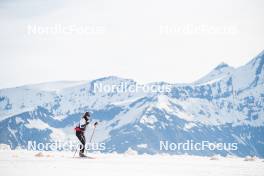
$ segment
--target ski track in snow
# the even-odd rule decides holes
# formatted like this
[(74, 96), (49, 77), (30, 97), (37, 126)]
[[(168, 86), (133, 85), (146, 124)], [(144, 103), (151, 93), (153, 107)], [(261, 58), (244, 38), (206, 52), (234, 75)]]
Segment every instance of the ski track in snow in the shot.
[(226, 158), (220, 157), (215, 160), (210, 160), (210, 157), (187, 156), (183, 155), (174, 156), (164, 155), (156, 155), (152, 156), (148, 155), (104, 154), (89, 154), (98, 159), (90, 159), (72, 158), (72, 152), (42, 152), (44, 157), (38, 157), (34, 156), (39, 152), (25, 151), (21, 151), (0, 151), (0, 169), (1, 175), (21, 176), (22, 175), (31, 176), (36, 175), (40, 176), (55, 175), (71, 176), (76, 175), (109, 176), (121, 176), (125, 175), (138, 176), (148, 176), (146, 175), (155, 176), (173, 176), (177, 175), (192, 176), (232, 176), (236, 175), (251, 176), (263, 176), (264, 170), (264, 164), (263, 159), (257, 159), (254, 161), (246, 161), (242, 158), (232, 157), (234, 158), (228, 157)]

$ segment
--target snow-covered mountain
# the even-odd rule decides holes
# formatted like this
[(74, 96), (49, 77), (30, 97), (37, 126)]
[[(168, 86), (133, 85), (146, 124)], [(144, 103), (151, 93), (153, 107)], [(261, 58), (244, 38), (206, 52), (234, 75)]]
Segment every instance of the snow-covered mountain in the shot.
[[(148, 84), (158, 86), (170, 85), (171, 91), (160, 93), (139, 91), (135, 92), (122, 91), (104, 92), (95, 91), (95, 85), (103, 85), (129, 88), (137, 84), (134, 80), (112, 77), (108, 77), (90, 81), (70, 82), (59, 82), (38, 84), (0, 90), (0, 143), (9, 144), (12, 148), (21, 147), (26, 147), (29, 140), (34, 140), (38, 142), (46, 142), (60, 140), (76, 140), (73, 129), (74, 125), (78, 122), (82, 113), (86, 111), (90, 111), (94, 120), (100, 121), (95, 138), (96, 142), (106, 142), (106, 152), (125, 152), (129, 147), (141, 153), (186, 153), (198, 155), (208, 155), (219, 154), (223, 155), (232, 154), (241, 156), (250, 155), (264, 156), (264, 51), (245, 65), (235, 69), (225, 64), (220, 64), (204, 77), (193, 83), (180, 85), (161, 82)], [(188, 141), (197, 142), (203, 141), (233, 143), (238, 143), (238, 151), (213, 151), (209, 150), (197, 151), (160, 151), (160, 141), (167, 141), (175, 143)]]
[(197, 81), (194, 83), (198, 84), (207, 83), (207, 84), (211, 82), (215, 82), (222, 79), (222, 78), (227, 76), (231, 74), (235, 70), (234, 68), (229, 66), (229, 65), (225, 63), (222, 63), (220, 64), (216, 67), (209, 73), (208, 74)]

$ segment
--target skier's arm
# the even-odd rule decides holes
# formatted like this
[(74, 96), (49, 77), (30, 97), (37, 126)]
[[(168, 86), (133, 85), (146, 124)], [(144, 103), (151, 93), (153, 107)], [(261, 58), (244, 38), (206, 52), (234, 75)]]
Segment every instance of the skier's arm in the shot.
[(81, 131), (82, 129), (84, 131), (87, 125), (90, 123), (89, 120), (87, 122), (85, 119), (81, 119), (80, 124)]

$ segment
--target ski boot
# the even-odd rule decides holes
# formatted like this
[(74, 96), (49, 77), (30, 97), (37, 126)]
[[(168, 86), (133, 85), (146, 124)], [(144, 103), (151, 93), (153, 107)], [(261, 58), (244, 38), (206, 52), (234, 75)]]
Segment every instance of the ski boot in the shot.
[(79, 153), (79, 157), (87, 157), (84, 153), (80, 152)]

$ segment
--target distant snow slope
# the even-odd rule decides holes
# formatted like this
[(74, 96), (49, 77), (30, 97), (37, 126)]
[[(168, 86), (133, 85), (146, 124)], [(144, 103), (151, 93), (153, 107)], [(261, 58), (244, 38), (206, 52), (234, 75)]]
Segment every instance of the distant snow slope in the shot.
[(51, 82), (43, 83), (28, 85), (23, 86), (23, 88), (28, 89), (33, 89), (41, 91), (58, 91), (62, 89), (73, 87), (83, 84), (87, 83), (85, 82), (87, 81), (59, 81), (55, 82)]

